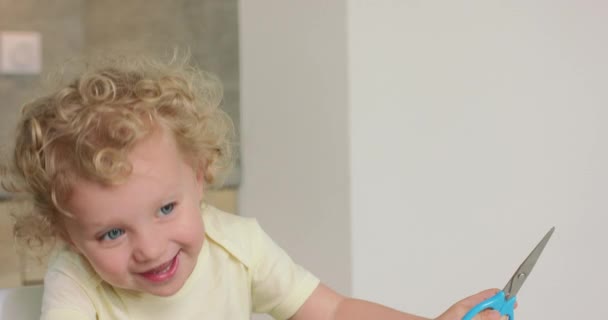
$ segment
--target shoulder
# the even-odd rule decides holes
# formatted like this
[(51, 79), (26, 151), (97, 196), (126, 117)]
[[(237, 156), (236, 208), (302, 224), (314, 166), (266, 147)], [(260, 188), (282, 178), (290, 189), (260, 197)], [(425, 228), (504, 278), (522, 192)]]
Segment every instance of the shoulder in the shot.
[(205, 226), (206, 233), (215, 237), (230, 238), (234, 238), (236, 234), (249, 233), (255, 232), (260, 228), (255, 218), (245, 217), (225, 212), (210, 205), (204, 205), (203, 210), (203, 219)]
[(203, 218), (205, 225), (207, 238), (216, 245), (221, 247), (247, 267), (251, 280), (251, 288), (252, 308), (255, 312), (264, 313), (269, 313), (278, 319), (288, 319), (301, 307), (319, 284), (319, 280), (311, 273), (293, 261), (289, 255), (272, 240), (260, 226), (256, 219), (226, 213), (210, 206), (203, 209)]
[(203, 209), (203, 219), (205, 228), (205, 232), (207, 239), (221, 247), (248, 267), (254, 263), (256, 251), (256, 246), (257, 240), (263, 232), (256, 219), (224, 212), (210, 205), (206, 205)]

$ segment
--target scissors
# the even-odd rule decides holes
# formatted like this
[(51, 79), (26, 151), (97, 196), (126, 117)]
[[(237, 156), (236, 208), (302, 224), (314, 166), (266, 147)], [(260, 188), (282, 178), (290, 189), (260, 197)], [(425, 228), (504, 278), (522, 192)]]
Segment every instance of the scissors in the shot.
[(502, 316), (507, 315), (510, 320), (514, 320), (514, 316), (513, 313), (516, 301), (516, 295), (523, 284), (528, 277), (554, 231), (556, 227), (552, 227), (545, 235), (519, 267), (506, 285), (504, 289), (492, 297), (485, 300), (474, 307), (464, 316), (462, 320), (470, 320), (479, 313), (487, 309), (493, 309), (499, 312)]

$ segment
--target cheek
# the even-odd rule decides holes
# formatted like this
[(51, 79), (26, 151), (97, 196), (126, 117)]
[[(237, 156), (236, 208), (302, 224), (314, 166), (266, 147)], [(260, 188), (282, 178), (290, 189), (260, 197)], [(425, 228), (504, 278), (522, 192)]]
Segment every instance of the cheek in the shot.
[(204, 230), (203, 223), (201, 219), (198, 219), (183, 227), (184, 232), (184, 236), (190, 239), (191, 242), (201, 242), (204, 237)]
[(103, 279), (112, 283), (112, 279), (117, 278), (128, 272), (129, 254), (119, 249), (108, 249), (101, 252), (89, 252), (86, 256), (89, 262), (92, 266)]
[(179, 227), (175, 230), (179, 230), (178, 236), (183, 243), (188, 244), (193, 247), (197, 247), (201, 245), (204, 238), (204, 228), (202, 218), (197, 208), (196, 210), (189, 212), (186, 219), (182, 220)]

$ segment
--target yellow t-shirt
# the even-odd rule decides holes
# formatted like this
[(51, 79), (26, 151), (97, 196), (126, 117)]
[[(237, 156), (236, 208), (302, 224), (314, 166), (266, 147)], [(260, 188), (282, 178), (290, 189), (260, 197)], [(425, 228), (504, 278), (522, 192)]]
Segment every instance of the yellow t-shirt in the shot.
[(297, 311), (319, 284), (319, 280), (292, 261), (290, 257), (267, 236), (255, 220), (225, 213), (209, 205), (202, 210), (206, 236), (195, 269), (180, 291), (170, 297), (160, 297), (142, 293), (133, 293), (113, 287), (101, 279), (82, 256), (65, 248), (59, 251), (52, 261), (45, 277), (43, 303), (41, 320), (100, 319), (162, 319), (183, 320), (194, 319), (233, 320), (250, 319), (252, 313), (267, 313), (278, 319), (288, 319)]

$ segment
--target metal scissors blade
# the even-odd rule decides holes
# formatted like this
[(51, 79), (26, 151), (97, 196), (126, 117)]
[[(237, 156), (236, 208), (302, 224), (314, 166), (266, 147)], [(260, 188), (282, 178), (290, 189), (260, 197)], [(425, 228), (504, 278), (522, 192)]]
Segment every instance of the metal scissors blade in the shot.
[(503, 290), (507, 299), (511, 297), (516, 295), (523, 284), (528, 277), (535, 265), (537, 261), (554, 231), (556, 227), (552, 227), (545, 235), (519, 267), (511, 278), (508, 282)]

